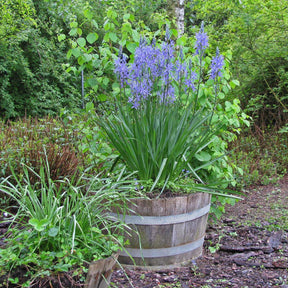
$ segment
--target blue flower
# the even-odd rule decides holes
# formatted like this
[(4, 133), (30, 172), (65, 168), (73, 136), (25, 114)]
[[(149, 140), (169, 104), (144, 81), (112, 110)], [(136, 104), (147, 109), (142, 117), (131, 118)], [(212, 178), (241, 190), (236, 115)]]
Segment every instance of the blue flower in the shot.
[[(130, 64), (127, 63), (127, 58), (120, 50), (119, 57), (115, 62), (115, 71), (121, 83), (121, 87), (127, 87), (124, 92), (128, 94), (128, 101), (134, 109), (140, 109), (148, 101), (152, 101), (156, 103), (165, 105), (172, 104), (176, 101), (177, 96), (180, 98), (179, 91), (183, 91), (187, 93), (196, 91), (195, 82), (199, 76), (193, 71), (191, 58), (189, 63), (185, 62), (184, 55), (182, 47), (177, 53), (175, 43), (170, 38), (170, 33), (167, 28), (166, 35), (166, 41), (161, 43), (161, 45), (157, 46), (154, 38), (151, 44), (144, 38), (140, 39), (139, 47), (135, 49), (134, 62)], [(200, 31), (196, 35), (196, 45), (195, 43), (196, 52), (202, 59), (204, 51), (208, 46), (208, 37), (204, 30), (203, 22)], [(219, 75), (218, 68), (213, 66), (212, 71)], [(215, 60), (216, 61), (213, 65), (219, 63)]]
[(179, 81), (184, 78), (187, 74), (187, 66), (186, 64), (181, 62), (178, 60), (176, 63), (176, 80)]
[(122, 89), (127, 82), (127, 78), (128, 80), (129, 73), (127, 65), (127, 58), (129, 58), (125, 55), (121, 53), (123, 52), (120, 50), (119, 56), (115, 61), (115, 67), (114, 71), (115, 73), (118, 77), (120, 81), (121, 87)]
[(220, 55), (218, 47), (217, 46), (216, 53), (215, 57), (213, 57), (211, 63), (211, 67), (210, 78), (214, 80), (218, 77), (222, 77), (222, 74), (221, 69), (223, 68), (224, 64), (224, 56), (222, 55)]
[[(175, 89), (172, 84), (173, 81), (176, 76), (175, 73), (185, 69), (178, 63), (176, 63), (175, 54), (175, 46), (173, 41), (162, 43), (161, 47), (157, 48), (154, 40), (150, 46), (145, 39), (141, 38), (139, 46), (135, 51), (134, 61), (131, 65), (127, 65), (127, 59), (121, 52), (119, 57), (115, 62), (115, 71), (121, 82), (121, 88), (125, 85), (129, 87), (131, 92), (128, 102), (131, 102), (133, 108), (138, 109), (143, 101), (148, 99), (155, 91), (158, 96), (158, 103), (173, 103), (175, 100)], [(155, 90), (156, 83), (161, 83), (162, 88), (160, 89), (160, 93)]]
[(197, 74), (193, 71), (190, 72), (190, 77), (186, 77), (184, 83), (186, 87), (184, 88), (186, 88), (185, 93), (188, 89), (192, 89), (192, 91), (196, 91), (195, 82), (195, 81), (197, 78)]
[(207, 47), (209, 46), (208, 41), (208, 36), (204, 31), (204, 23), (202, 22), (200, 31), (197, 33), (196, 34), (196, 43), (194, 48), (196, 49), (195, 54), (198, 55), (202, 55), (202, 54)]

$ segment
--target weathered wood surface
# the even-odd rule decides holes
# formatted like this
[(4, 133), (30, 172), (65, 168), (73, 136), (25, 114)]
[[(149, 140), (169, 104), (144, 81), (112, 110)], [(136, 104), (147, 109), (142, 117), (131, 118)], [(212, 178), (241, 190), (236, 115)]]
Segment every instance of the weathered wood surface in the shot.
[[(202, 252), (202, 248), (210, 205), (211, 195), (204, 193), (194, 193), (184, 196), (171, 198), (151, 199), (135, 199), (134, 203), (136, 206), (130, 206), (134, 211), (133, 217), (126, 217), (125, 221), (129, 226), (138, 231), (139, 236), (135, 233), (128, 237), (130, 243), (127, 247), (127, 252), (133, 256), (136, 265), (143, 266), (152, 266), (171, 265), (184, 262), (199, 257)], [(119, 259), (120, 263), (133, 265), (133, 261), (125, 252), (121, 252)], [(152, 256), (155, 252), (155, 257)], [(144, 257), (139, 256), (140, 254)]]
[(86, 288), (105, 288), (109, 287), (109, 285), (114, 266), (116, 265), (118, 254), (114, 254), (116, 255), (113, 255), (108, 258), (103, 259), (93, 262), (89, 265), (89, 268), (86, 280), (85, 287)]

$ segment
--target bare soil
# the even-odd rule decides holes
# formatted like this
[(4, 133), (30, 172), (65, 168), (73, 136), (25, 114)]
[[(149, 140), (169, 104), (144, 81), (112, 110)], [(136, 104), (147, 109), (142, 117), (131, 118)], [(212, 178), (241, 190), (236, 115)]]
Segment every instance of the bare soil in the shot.
[[(271, 186), (251, 187), (244, 192), (244, 200), (239, 201), (235, 206), (226, 207), (226, 212), (221, 219), (215, 222), (211, 221), (208, 226), (202, 256), (183, 267), (169, 270), (147, 271), (139, 269), (122, 269), (116, 268), (112, 275), (111, 287), (126, 288), (160, 288), (169, 287), (173, 288), (216, 287), (223, 287), (244, 288), (257, 287), (261, 288), (276, 287), (288, 288), (288, 175)], [(84, 287), (76, 279), (72, 277), (72, 273), (65, 273), (53, 278), (39, 279), (31, 287), (51, 287), (55, 288)], [(1, 234), (4, 234), (6, 227), (0, 227), (0, 246), (1, 244)], [(17, 285), (3, 286), (0, 276), (0, 287), (22, 287)], [(24, 271), (12, 271), (19, 277)]]

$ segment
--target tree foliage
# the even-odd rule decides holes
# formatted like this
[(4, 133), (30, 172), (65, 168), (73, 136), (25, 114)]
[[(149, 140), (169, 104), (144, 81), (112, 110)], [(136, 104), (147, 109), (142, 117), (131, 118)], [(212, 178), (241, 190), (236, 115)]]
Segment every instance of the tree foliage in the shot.
[(248, 0), (236, 1), (228, 0), (222, 1), (214, 0), (204, 1), (197, 1), (192, 8), (197, 20), (204, 20), (214, 33), (213, 39), (223, 48), (228, 47), (233, 50), (233, 57), (232, 68), (233, 74), (241, 81), (241, 86), (236, 91), (235, 97), (240, 97), (243, 107), (255, 119), (255, 125), (263, 129), (272, 125), (280, 126), (287, 122), (287, 115), (284, 113), (288, 103), (288, 37), (288, 7), (286, 1), (276, 0)]
[[(50, 0), (39, 1), (33, 0), (8, 0), (2, 4), (0, 14), (0, 76), (0, 117), (11, 118), (26, 115), (34, 115), (57, 114), (61, 108), (73, 109), (81, 106), (81, 73), (85, 67), (85, 90), (89, 96), (103, 99), (104, 89), (108, 95), (113, 69), (111, 57), (118, 47), (119, 34), (123, 33), (124, 46), (130, 44), (125, 42), (132, 29), (133, 21), (139, 27), (145, 22), (150, 22), (149, 27), (158, 28), (157, 21), (150, 21), (153, 11), (161, 9), (162, 1), (138, 1), (136, 4), (134, 0), (110, 1), (58, 0), (54, 1)], [(67, 68), (77, 66), (77, 73), (68, 73)], [(69, 37), (71, 41), (59, 41), (64, 34)], [(96, 71), (96, 77), (90, 75), (92, 70)], [(68, 60), (66, 55), (69, 50), (70, 56)], [(93, 57), (93, 53), (98, 57), (97, 61)], [(73, 56), (71, 57), (71, 47)]]
[(46, 9), (45, 2), (29, 1), (8, 0), (3, 4), (2, 15), (0, 26), (0, 72), (1, 76), (0, 81), (0, 116), (6, 118), (22, 116), (26, 114), (31, 115), (41, 115), (58, 113), (60, 109), (65, 106), (72, 108), (76, 106), (77, 100), (76, 81), (62, 69), (62, 64), (65, 60), (67, 47), (59, 43), (55, 32), (63, 21), (56, 17)]
[[(113, 59), (121, 45), (128, 55), (134, 52), (140, 34), (150, 37), (161, 37), (165, 23), (172, 20), (168, 10), (170, 1), (164, 0), (151, 0), (147, 1), (123, 0), (119, 1), (51, 0), (38, 1), (34, 0), (6, 0), (0, 8), (0, 117), (9, 118), (26, 114), (39, 115), (58, 113), (61, 108), (73, 109), (82, 106), (81, 93), (81, 75), (83, 70), (84, 78), (84, 93), (86, 101), (92, 101), (96, 104), (106, 102), (113, 91)], [(276, 0), (194, 0), (185, 2), (185, 36), (191, 37), (195, 32), (197, 27), (204, 21), (212, 46), (212, 51), (218, 46), (223, 53), (226, 49), (228, 55), (232, 50), (233, 58), (230, 64), (233, 77), (240, 80), (240, 86), (228, 95), (232, 98), (240, 98), (242, 107), (254, 118), (256, 125), (262, 128), (276, 124), (277, 128), (287, 122), (286, 109), (288, 105), (288, 68), (287, 49), (288, 17), (286, 1)], [(188, 41), (184, 36), (183, 41)]]
[(0, 39), (4, 41), (6, 37), (12, 36), (16, 33), (24, 29), (32, 24), (35, 24), (33, 17), (35, 15), (35, 11), (33, 6), (31, 0), (26, 0), (22, 1), (18, 0), (17, 1), (13, 0), (7, 0), (1, 4), (0, 9)]

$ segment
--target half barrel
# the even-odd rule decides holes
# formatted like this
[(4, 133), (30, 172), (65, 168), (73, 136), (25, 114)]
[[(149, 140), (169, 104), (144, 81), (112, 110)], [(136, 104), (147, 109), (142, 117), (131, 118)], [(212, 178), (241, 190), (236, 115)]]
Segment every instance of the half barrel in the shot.
[[(121, 264), (143, 266), (176, 266), (198, 257), (202, 254), (202, 249), (207, 223), (208, 214), (210, 209), (211, 195), (207, 193), (191, 193), (191, 194), (169, 198), (149, 199), (134, 199), (132, 204), (129, 208), (135, 212), (124, 217), (119, 215), (133, 230), (138, 231), (138, 235), (132, 232), (130, 236), (128, 236), (129, 244), (124, 251), (120, 252), (119, 261)], [(131, 259), (131, 255), (135, 262)]]

